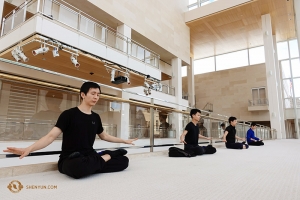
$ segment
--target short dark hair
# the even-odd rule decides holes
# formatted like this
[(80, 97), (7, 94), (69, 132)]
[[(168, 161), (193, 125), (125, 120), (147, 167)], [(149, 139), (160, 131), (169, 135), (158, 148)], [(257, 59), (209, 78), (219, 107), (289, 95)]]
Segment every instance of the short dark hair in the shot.
[(251, 128), (253, 126), (255, 126), (258, 124), (256, 122), (252, 122), (251, 124)]
[(223, 123), (219, 126), (224, 127), (225, 127), (225, 124)]
[(91, 88), (96, 88), (94, 89), (98, 88), (101, 94), (101, 90), (100, 87), (97, 83), (91, 82), (87, 82), (83, 83), (83, 84), (80, 89), (80, 97), (82, 100), (81, 93), (84, 93), (86, 95), (90, 89)]
[(235, 120), (237, 120), (237, 118), (232, 116), (231, 117), (230, 116), (228, 120), (229, 124)]
[(201, 115), (201, 111), (198, 109), (191, 109), (190, 114), (191, 118), (193, 114), (194, 115), (199, 112)]

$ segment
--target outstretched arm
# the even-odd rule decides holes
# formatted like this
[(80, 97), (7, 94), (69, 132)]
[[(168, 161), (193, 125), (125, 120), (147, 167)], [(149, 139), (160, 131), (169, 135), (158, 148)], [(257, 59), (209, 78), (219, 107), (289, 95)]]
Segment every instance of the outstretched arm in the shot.
[(239, 140), (245, 141), (245, 138), (241, 138), (237, 136), (234, 137)]
[(3, 152), (7, 152), (15, 154), (20, 155), (20, 159), (21, 159), (26, 156), (30, 154), (28, 153), (44, 148), (50, 144), (60, 135), (62, 131), (57, 127), (54, 127), (49, 133), (40, 139), (30, 146), (26, 148), (21, 148), (9, 147), (8, 146), (6, 150), (3, 150)]
[(138, 138), (126, 140), (121, 139), (110, 135), (104, 132), (100, 133), (102, 134), (98, 134), (99, 138), (108, 142), (118, 143), (122, 143), (134, 145), (134, 143), (132, 143), (138, 139)]
[(228, 133), (228, 131), (225, 131), (223, 137), (223, 141), (226, 142), (227, 142), (226, 139), (226, 137)]
[(185, 142), (185, 136), (188, 132), (189, 131), (185, 130), (184, 131), (180, 137), (180, 143), (188, 144)]
[(206, 137), (200, 134), (199, 133), (199, 138), (200, 138), (208, 140), (212, 140), (212, 137)]

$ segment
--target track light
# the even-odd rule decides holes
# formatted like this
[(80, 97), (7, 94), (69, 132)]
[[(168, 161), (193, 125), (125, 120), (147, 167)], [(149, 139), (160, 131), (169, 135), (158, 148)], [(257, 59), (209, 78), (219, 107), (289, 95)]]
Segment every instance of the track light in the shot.
[(43, 53), (43, 54), (48, 52), (49, 51), (49, 47), (43, 46), (45, 47), (42, 47), (38, 49), (32, 51), (32, 54), (35, 56), (39, 54)]
[(58, 47), (54, 47), (53, 51), (52, 49), (53, 57), (55, 57), (59, 56), (59, 52), (57, 51), (59, 51)]
[(147, 88), (144, 88), (144, 92), (147, 97), (149, 95), (148, 90)]
[(127, 83), (128, 85), (131, 84), (129, 77), (129, 75), (128, 71), (126, 71), (125, 76), (126, 80), (127, 78)]
[(114, 82), (115, 80), (115, 71), (117, 70), (113, 69), (111, 71), (111, 82)]
[(19, 56), (17, 54), (15, 50), (16, 49), (12, 50), (12, 53), (11, 51), (13, 58), (14, 56), (14, 59), (18, 62), (21, 60)]
[(29, 60), (25, 55), (23, 52), (21, 47), (19, 46), (17, 47), (13, 50), (12, 51), (12, 55), (16, 61), (17, 61), (19, 62), (22, 58), (23, 62), (27, 62)]
[(151, 87), (150, 86), (145, 80), (144, 85), (147, 89)]
[(15, 51), (19, 57), (24, 61), (22, 62), (28, 62), (29, 59), (28, 59), (22, 51), (21, 47), (17, 47), (15, 50)]
[(148, 88), (148, 94), (151, 95), (151, 88)]
[(71, 61), (77, 69), (78, 68), (79, 68), (80, 65), (74, 55), (71, 55), (70, 60), (71, 58)]

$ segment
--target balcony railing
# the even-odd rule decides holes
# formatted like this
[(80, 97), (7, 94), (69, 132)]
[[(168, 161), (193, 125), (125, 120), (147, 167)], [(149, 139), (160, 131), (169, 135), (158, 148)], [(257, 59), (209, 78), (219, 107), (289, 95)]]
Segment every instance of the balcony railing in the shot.
[(267, 106), (269, 104), (268, 99), (256, 99), (254, 100), (249, 100), (248, 103), (249, 106)]
[(156, 68), (159, 68), (160, 55), (154, 52), (135, 41), (119, 33), (114, 29), (108, 26), (78, 9), (67, 3), (63, 1), (59, 2), (54, 0), (32, 0), (30, 1), (26, 1), (18, 7), (13, 10), (3, 18), (2, 28), (1, 32), (1, 36), (5, 35), (18, 26), (33, 16), (39, 13), (51, 19), (59, 22), (97, 40), (98, 41), (129, 55), (143, 62)]

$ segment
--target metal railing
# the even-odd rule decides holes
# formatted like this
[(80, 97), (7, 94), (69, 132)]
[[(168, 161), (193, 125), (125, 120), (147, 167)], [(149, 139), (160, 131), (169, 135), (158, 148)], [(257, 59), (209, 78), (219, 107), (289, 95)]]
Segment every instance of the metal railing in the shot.
[(69, 4), (63, 1), (59, 2), (54, 0), (32, 0), (30, 1), (26, 1), (8, 14), (3, 18), (2, 28), (1, 33), (1, 37), (9, 32), (27, 20), (31, 17), (39, 13), (53, 20), (57, 21), (82, 33), (93, 38), (94, 39), (135, 58), (155, 68), (159, 68), (160, 55), (154, 52), (135, 41), (123, 35), (112, 28), (85, 13)]
[[(130, 132), (129, 138), (134, 138), (145, 139), (150, 138), (150, 127), (137, 127), (129, 126), (129, 134)], [(171, 128), (160, 128), (156, 126), (154, 126), (154, 138), (176, 138), (176, 130), (174, 130), (170, 127)]]
[(166, 94), (170, 94), (169, 95), (175, 96), (175, 87), (170, 86), (166, 85), (163, 84), (162, 87), (162, 91), (160, 91)]
[(265, 106), (269, 104), (268, 99), (263, 98), (263, 99), (248, 100), (248, 105), (251, 106)]
[[(16, 119), (6, 118), (3, 116), (1, 116), (0, 127), (0, 140), (3, 141), (7, 141), (30, 140), (37, 140), (49, 133), (50, 130), (55, 126), (56, 122), (57, 121), (49, 120), (43, 120), (21, 119)], [(113, 136), (117, 136), (117, 125), (113, 124), (109, 125), (107, 124), (103, 124), (103, 128), (106, 133)], [(60, 134), (60, 136), (56, 139), (62, 139), (62, 134)]]

